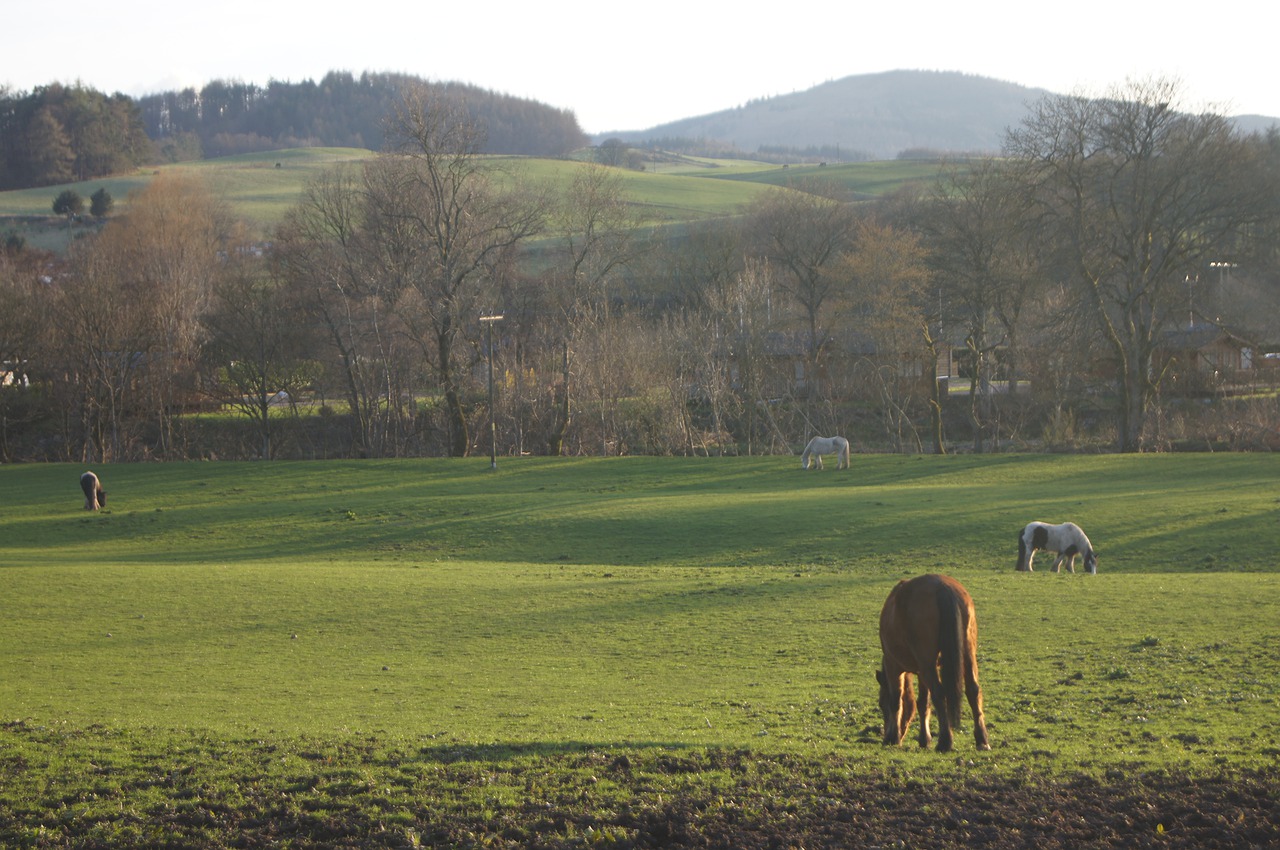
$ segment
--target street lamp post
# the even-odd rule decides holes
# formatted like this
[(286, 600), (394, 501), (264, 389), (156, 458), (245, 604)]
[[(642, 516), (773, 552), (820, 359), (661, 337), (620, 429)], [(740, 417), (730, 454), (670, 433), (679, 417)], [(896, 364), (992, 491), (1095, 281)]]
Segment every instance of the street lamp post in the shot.
[(496, 471), (496, 423), (494, 403), (493, 362), (492, 328), (494, 323), (503, 320), (504, 314), (480, 316), (479, 320), (486, 328), (486, 343), (488, 362), (488, 401), (490, 412), (491, 449), (491, 469)]

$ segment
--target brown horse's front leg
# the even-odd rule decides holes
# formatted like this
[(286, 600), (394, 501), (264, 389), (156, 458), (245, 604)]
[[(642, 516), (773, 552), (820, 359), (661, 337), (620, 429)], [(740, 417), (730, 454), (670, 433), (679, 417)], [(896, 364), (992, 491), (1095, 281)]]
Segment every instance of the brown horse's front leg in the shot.
[(920, 724), (920, 728), (917, 740), (921, 748), (928, 748), (931, 741), (930, 726), (931, 689), (924, 676), (920, 676), (919, 693), (917, 702)]
[(898, 734), (896, 743), (901, 743), (905, 738), (916, 713), (916, 705), (911, 676), (908, 674), (903, 677), (903, 684), (901, 694), (901, 704), (899, 716)]
[(880, 686), (880, 702), (883, 718), (882, 741), (887, 746), (896, 746), (901, 743), (916, 711), (910, 674), (900, 673), (894, 676), (888, 676), (881, 670), (876, 670), (876, 677)]

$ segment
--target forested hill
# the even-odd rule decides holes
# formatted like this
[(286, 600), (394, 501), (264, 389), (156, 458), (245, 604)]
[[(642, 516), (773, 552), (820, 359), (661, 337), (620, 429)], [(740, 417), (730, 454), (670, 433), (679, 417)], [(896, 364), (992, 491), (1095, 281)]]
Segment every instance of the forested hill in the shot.
[[(213, 81), (201, 88), (155, 94), (134, 100), (121, 93), (109, 96), (80, 84), (66, 86), (57, 83), (18, 93), (0, 87), (0, 190), (45, 186), (115, 174), (146, 163), (190, 160), (293, 147), (358, 147), (378, 150), (382, 144), (383, 122), (407, 86), (425, 84), (420, 78), (398, 74), (329, 72), (321, 81), (271, 82), (264, 87), (252, 83)], [(573, 112), (460, 83), (431, 83), (448, 93), (462, 98), (487, 132), (487, 153), (560, 157), (589, 143)]]
[[(751, 100), (743, 105), (642, 130), (602, 134), (631, 144), (695, 154), (742, 156), (769, 161), (855, 161), (903, 158), (933, 158), (945, 154), (992, 154), (1000, 151), (1007, 129), (1019, 126), (1033, 103), (1054, 93), (990, 78), (956, 72), (903, 70), (850, 76), (798, 92)], [(1278, 118), (1254, 115), (1234, 116), (1235, 125), (1243, 133), (1263, 133), (1280, 123)]]
[(954, 72), (897, 71), (848, 77), (789, 94), (749, 101), (744, 105), (703, 116), (688, 118), (646, 130), (609, 134), (633, 143), (653, 143), (668, 149), (724, 153), (735, 151), (764, 159), (815, 158), (851, 161), (892, 159), (915, 150), (926, 156), (941, 153), (997, 153), (1005, 130), (1020, 123), (1030, 105), (1048, 92), (998, 80)]
[[(210, 157), (288, 147), (330, 146), (378, 149), (382, 146), (382, 123), (407, 86), (422, 85), (426, 81), (404, 74), (331, 72), (318, 82), (307, 80), (298, 83), (273, 81), (263, 87), (251, 83), (214, 81), (197, 90), (172, 91), (144, 97), (138, 101), (147, 134), (164, 148), (179, 147), (198, 141), (203, 156)], [(589, 143), (573, 112), (465, 84), (452, 82), (432, 84), (465, 100), (476, 119), (487, 128), (486, 153), (559, 157)]]

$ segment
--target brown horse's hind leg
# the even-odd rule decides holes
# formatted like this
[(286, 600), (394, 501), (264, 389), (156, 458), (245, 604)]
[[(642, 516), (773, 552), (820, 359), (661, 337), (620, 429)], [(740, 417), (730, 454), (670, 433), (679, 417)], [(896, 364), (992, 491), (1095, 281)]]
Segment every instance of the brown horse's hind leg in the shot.
[(974, 719), (974, 735), (977, 750), (991, 750), (985, 723), (982, 694), (975, 676), (969, 675), (966, 682), (966, 694)]
[(953, 734), (946, 706), (943, 701), (943, 683), (936, 668), (930, 671), (926, 665), (926, 672), (920, 673), (920, 696), (918, 701), (921, 714), (921, 728), (918, 740), (921, 748), (927, 748), (930, 742), (929, 721), (929, 711), (931, 706), (938, 719), (938, 739), (936, 747), (938, 752), (949, 752), (953, 746)]
[[(946, 708), (943, 704), (939, 703), (935, 705), (935, 712), (938, 718), (939, 732), (935, 751), (942, 753), (949, 752), (953, 749), (954, 741), (953, 732)], [(941, 688), (936, 692), (941, 695)]]
[(965, 692), (973, 717), (976, 748), (981, 751), (990, 750), (988, 734), (986, 730), (983, 698), (978, 680), (978, 671), (976, 657), (976, 626), (971, 619), (969, 637), (966, 641), (964, 652), (965, 668)]

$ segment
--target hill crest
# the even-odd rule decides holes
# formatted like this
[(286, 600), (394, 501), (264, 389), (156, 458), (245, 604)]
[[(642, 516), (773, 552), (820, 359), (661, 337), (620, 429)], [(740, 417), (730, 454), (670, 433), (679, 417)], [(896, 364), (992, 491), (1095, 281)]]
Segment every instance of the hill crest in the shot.
[[(901, 70), (840, 78), (803, 91), (754, 100), (737, 107), (663, 124), (646, 130), (603, 134), (595, 139), (616, 138), (636, 145), (717, 148), (766, 159), (783, 159), (806, 152), (845, 161), (894, 159), (907, 152), (985, 154), (999, 153), (1006, 130), (1020, 124), (1032, 104), (1053, 92), (962, 72)], [(1235, 121), (1245, 133), (1275, 125), (1278, 119), (1244, 115)]]

